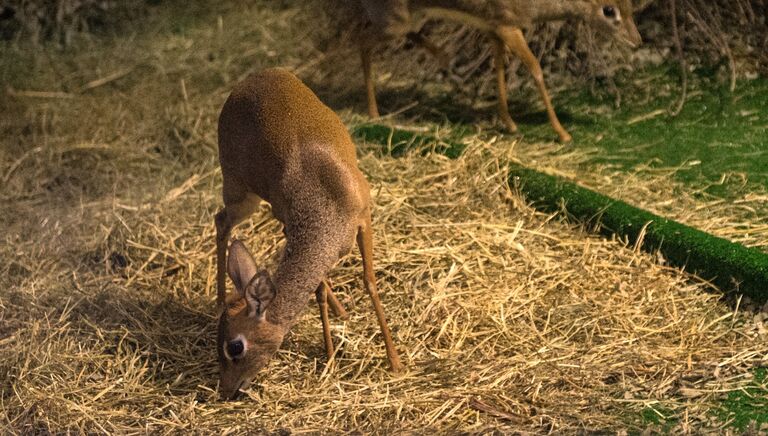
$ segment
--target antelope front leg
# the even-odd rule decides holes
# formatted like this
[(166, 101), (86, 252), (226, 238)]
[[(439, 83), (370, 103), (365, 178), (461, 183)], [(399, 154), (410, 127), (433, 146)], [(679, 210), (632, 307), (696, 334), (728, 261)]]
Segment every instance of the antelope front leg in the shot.
[(494, 63), (496, 72), (497, 92), (498, 97), (497, 102), (498, 113), (500, 120), (509, 132), (517, 132), (517, 127), (509, 113), (507, 95), (507, 87), (505, 73), (504, 45), (497, 37), (492, 36), (494, 47)]
[(333, 356), (334, 349), (330, 329), (327, 300), (329, 288), (325, 280), (318, 287), (316, 291), (316, 297), (320, 311), (325, 347), (329, 364)]
[(501, 27), (496, 30), (496, 33), (511, 51), (514, 54), (521, 59), (531, 73), (543, 100), (549, 120), (553, 128), (559, 136), (561, 142), (566, 143), (571, 141), (572, 137), (563, 127), (557, 117), (544, 81), (543, 71), (537, 59), (530, 49), (524, 38), (522, 31), (518, 28), (512, 27)]
[(228, 219), (226, 208), (218, 212), (215, 217), (216, 235), (216, 246), (217, 270), (216, 275), (217, 297), (217, 304), (221, 306), (225, 303), (226, 293), (226, 259), (227, 245), (232, 227)]
[(327, 291), (328, 299), (328, 303), (331, 310), (335, 316), (343, 320), (349, 320), (349, 315), (341, 303), (335, 295), (330, 284), (326, 281), (324, 281)]
[(361, 59), (364, 77), (367, 101), (368, 113), (371, 118), (379, 118), (379, 113), (375, 93), (375, 87), (372, 75), (372, 47), (364, 43), (363, 43), (360, 48)]
[(363, 262), (364, 284), (371, 298), (378, 321), (384, 340), (387, 354), (391, 367), (394, 372), (400, 372), (403, 368), (398, 354), (393, 342), (383, 309), (376, 287), (372, 258), (373, 252), (372, 231), (370, 214), (363, 225), (359, 228), (357, 236), (357, 241), (361, 254)]

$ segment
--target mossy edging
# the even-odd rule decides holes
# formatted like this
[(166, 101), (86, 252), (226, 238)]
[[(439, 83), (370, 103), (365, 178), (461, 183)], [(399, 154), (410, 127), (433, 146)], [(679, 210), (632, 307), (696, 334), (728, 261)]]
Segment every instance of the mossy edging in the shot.
[(518, 188), (535, 208), (548, 212), (565, 212), (566, 218), (594, 225), (602, 234), (610, 236), (615, 235), (627, 239), (630, 244), (637, 244), (640, 240), (640, 247), (649, 252), (660, 252), (670, 265), (680, 267), (709, 281), (724, 291), (741, 293), (759, 301), (766, 301), (768, 297), (768, 254), (712, 235), (691, 227), (659, 216), (580, 186), (563, 178), (546, 174), (514, 164), (509, 173), (510, 185)]

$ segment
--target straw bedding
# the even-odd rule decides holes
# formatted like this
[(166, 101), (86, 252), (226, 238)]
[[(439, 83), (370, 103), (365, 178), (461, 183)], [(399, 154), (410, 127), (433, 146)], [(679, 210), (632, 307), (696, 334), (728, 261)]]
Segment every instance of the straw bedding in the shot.
[[(711, 425), (706, 407), (721, 394), (749, 380), (749, 368), (765, 359), (768, 347), (761, 318), (724, 307), (705, 285), (656, 263), (654, 258), (613, 241), (605, 241), (530, 210), (506, 184), (504, 163), (515, 157), (513, 143), (474, 140), (465, 156), (453, 162), (437, 154), (411, 154), (399, 160), (376, 153), (377, 145), (361, 145), (360, 165), (371, 181), (375, 207), (377, 277), (397, 344), (409, 369), (402, 375), (390, 375), (374, 317), (361, 287), (359, 259), (351, 254), (331, 274), (334, 287), (353, 316), (348, 322), (333, 321), (337, 358), (326, 366), (316, 309), (312, 305), (262, 377), (243, 401), (222, 404), (215, 396), (212, 215), (218, 202), (219, 175), (210, 167), (165, 194), (164, 201), (138, 206), (101, 204), (90, 214), (86, 204), (72, 207), (69, 223), (60, 223), (59, 236), (93, 239), (101, 256), (83, 260), (80, 247), (18, 247), (4, 250), (8, 273), (19, 272), (1, 301), (3, 312), (2, 358), (5, 424), (16, 430), (151, 431), (198, 430), (383, 431), (424, 429), (474, 431), (517, 429), (538, 432), (631, 428), (639, 410), (648, 408), (687, 417), (680, 426)], [(260, 259), (269, 258), (281, 245), (279, 229), (265, 207), (238, 231)]]
[[(738, 301), (726, 305), (706, 284), (663, 265), (661, 259), (601, 238), (530, 209), (506, 183), (505, 163), (517, 159), (543, 167), (572, 169), (561, 154), (533, 153), (546, 147), (524, 146), (486, 134), (470, 137), (467, 152), (455, 161), (435, 153), (412, 152), (401, 158), (388, 157), (377, 144), (359, 143), (360, 166), (373, 186), (376, 276), (395, 341), (408, 370), (402, 374), (390, 374), (375, 318), (362, 288), (360, 263), (355, 253), (343, 259), (330, 276), (335, 290), (351, 314), (350, 321), (332, 320), (337, 357), (327, 365), (316, 307), (312, 303), (273, 361), (242, 401), (220, 402), (216, 394), (213, 215), (220, 205), (220, 178), (215, 160), (215, 116), (231, 83), (248, 69), (279, 63), (307, 72), (290, 50), (276, 58), (269, 37), (250, 52), (217, 34), (214, 25), (194, 35), (170, 37), (159, 45), (139, 39), (118, 47), (111, 70), (88, 69), (100, 56), (86, 53), (75, 59), (80, 68), (66, 80), (88, 82), (144, 56), (149, 56), (114, 87), (36, 103), (17, 96), (0, 104), (15, 116), (0, 120), (5, 136), (0, 161), (0, 224), (4, 229), (0, 253), (0, 423), (6, 432), (64, 432), (169, 433), (193, 430), (201, 433), (362, 431), (561, 432), (642, 429), (641, 412), (676, 417), (676, 432), (725, 426), (711, 414), (721, 397), (751, 381), (751, 369), (768, 361), (768, 336), (763, 313)], [(271, 264), (282, 244), (280, 229), (265, 206), (235, 232), (261, 261)], [(294, 13), (262, 10), (243, 13), (243, 19), (263, 26), (246, 32), (280, 31)], [(209, 41), (214, 50), (187, 51), (193, 40)], [(40, 72), (39, 83), (56, 83), (56, 76)], [(243, 41), (243, 34), (231, 33), (232, 41)], [(360, 120), (344, 112), (349, 125)]]

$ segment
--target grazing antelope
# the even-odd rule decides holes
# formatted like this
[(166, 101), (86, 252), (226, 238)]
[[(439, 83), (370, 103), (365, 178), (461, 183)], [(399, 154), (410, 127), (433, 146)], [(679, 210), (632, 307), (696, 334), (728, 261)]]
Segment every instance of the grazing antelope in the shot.
[[(217, 235), (217, 301), (221, 310), (217, 343), (220, 367), (220, 391), (223, 397), (231, 398), (263, 368), (282, 343), (284, 336), (299, 319), (313, 291), (320, 307), (326, 351), (330, 360), (333, 352), (328, 322), (328, 299), (338, 314), (341, 310), (325, 281), (328, 273), (342, 256), (349, 252), (356, 238), (362, 256), (364, 284), (371, 298), (383, 336), (390, 365), (395, 372), (402, 367), (390, 333), (376, 288), (372, 259), (371, 201), (368, 184), (357, 166), (355, 147), (344, 125), (332, 110), (323, 104), (312, 91), (291, 73), (280, 69), (268, 69), (251, 75), (236, 86), (224, 105), (219, 118), (219, 156), (223, 179), (224, 208), (215, 216)], [(259, 269), (243, 243), (237, 240), (231, 244), (227, 260), (227, 245), (232, 228), (252, 214), (259, 204), (261, 198), (271, 204), (273, 215), (283, 224), (286, 241), (285, 251), (273, 275)], [(235, 292), (227, 296), (225, 268), (234, 283)]]
[(414, 38), (425, 19), (434, 18), (458, 22), (485, 32), (493, 42), (498, 99), (498, 112), (500, 120), (509, 131), (514, 132), (518, 130), (508, 111), (504, 55), (505, 46), (524, 63), (532, 75), (543, 100), (550, 122), (562, 142), (569, 142), (572, 138), (559, 122), (546, 87), (541, 67), (525, 40), (521, 29), (540, 22), (553, 21), (571, 18), (583, 20), (600, 31), (623, 41), (634, 47), (643, 42), (632, 17), (632, 6), (630, 0), (359, 0), (362, 4), (363, 21), (368, 25), (363, 30), (359, 40), (367, 98), (369, 117), (379, 117), (375, 95), (371, 57), (373, 48), (379, 41), (406, 36), (418, 43), (422, 42), (434, 54), (440, 54), (436, 47), (422, 37)]

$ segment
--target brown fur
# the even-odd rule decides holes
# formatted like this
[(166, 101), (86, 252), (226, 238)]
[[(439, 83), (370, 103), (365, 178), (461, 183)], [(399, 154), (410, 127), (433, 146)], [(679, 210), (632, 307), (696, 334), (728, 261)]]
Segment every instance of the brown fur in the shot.
[[(601, 27), (600, 17), (595, 14), (596, 8), (608, 5), (616, 7), (621, 13), (623, 25), (619, 28), (604, 28), (609, 32), (616, 32), (638, 45), (640, 40), (632, 18), (633, 8), (630, 0), (359, 0), (366, 14), (364, 18), (374, 24), (374, 32), (379, 31), (387, 35), (405, 36), (406, 32), (415, 30), (422, 21), (413, 19), (414, 16), (424, 15), (428, 17), (449, 18), (474, 27), (481, 22), (481, 30), (490, 30), (494, 27), (501, 26), (526, 27), (538, 22), (559, 20), (571, 18), (582, 19)], [(442, 15), (446, 13), (455, 12), (460, 14)]]
[[(218, 300), (222, 307), (218, 341), (222, 395), (230, 397), (265, 365), (291, 327), (299, 318), (310, 296), (315, 292), (339, 258), (350, 251), (356, 237), (371, 232), (369, 186), (357, 165), (354, 145), (342, 121), (326, 106), (294, 75), (282, 69), (269, 69), (251, 75), (235, 87), (224, 105), (219, 118), (219, 152), (222, 171), (224, 208), (216, 217), (217, 235), (217, 278)], [(264, 270), (258, 273), (255, 263), (241, 243), (231, 245), (229, 263), (226, 259), (226, 247), (231, 228), (249, 216), (258, 205), (260, 198), (270, 203), (274, 215), (284, 226), (286, 241), (285, 252), (275, 271), (274, 280)], [(242, 359), (231, 360), (224, 351), (226, 344), (240, 336), (245, 339), (247, 351)], [(388, 341), (387, 350), (394, 367), (400, 367), (385, 321), (381, 326)], [(370, 261), (366, 265), (366, 285), (373, 300), (377, 300), (375, 286)], [(225, 288), (225, 265), (235, 283), (237, 295), (227, 298)]]

